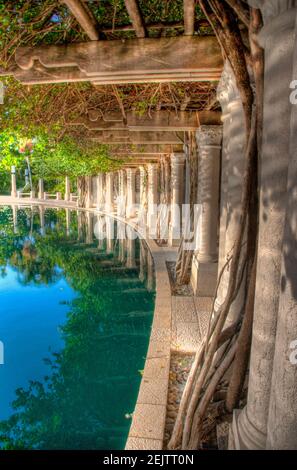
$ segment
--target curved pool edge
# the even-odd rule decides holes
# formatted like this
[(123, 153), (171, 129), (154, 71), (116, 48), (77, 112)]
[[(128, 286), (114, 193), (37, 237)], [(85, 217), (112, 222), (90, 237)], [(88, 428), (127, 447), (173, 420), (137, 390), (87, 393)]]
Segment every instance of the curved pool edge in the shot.
[[(153, 258), (154, 263), (156, 286), (156, 293), (152, 327), (142, 378), (130, 429), (126, 443), (125, 450), (162, 450), (164, 437), (169, 379), (171, 343), (171, 288), (167, 269), (165, 252), (155, 241), (139, 235), (147, 244)], [(17, 202), (9, 197), (0, 197), (0, 205), (8, 205), (15, 204), (19, 206), (32, 205), (43, 205), (49, 208), (69, 208), (97, 214), (107, 215), (130, 226), (138, 233), (136, 225), (133, 220), (120, 217), (116, 214), (104, 212), (94, 208), (79, 208), (74, 204), (63, 201), (45, 201), (29, 199)]]
[(133, 415), (132, 422), (125, 449), (128, 450), (162, 450), (164, 437), (169, 379), (171, 342), (171, 290), (166, 263), (166, 258), (163, 249), (156, 244), (153, 240), (146, 240), (154, 260), (156, 284), (156, 293), (155, 304), (152, 328), (143, 374), (135, 409)]

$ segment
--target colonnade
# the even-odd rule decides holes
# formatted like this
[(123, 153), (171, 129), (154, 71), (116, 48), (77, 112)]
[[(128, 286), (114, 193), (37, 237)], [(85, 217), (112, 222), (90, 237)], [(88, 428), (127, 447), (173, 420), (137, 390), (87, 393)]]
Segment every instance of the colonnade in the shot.
[[(291, 82), (297, 79), (297, 0), (249, 0), (250, 5), (258, 7), (263, 11), (264, 25), (258, 38), (265, 52), (264, 126), (259, 169), (260, 190), (259, 194), (260, 212), (255, 301), (247, 403), (244, 409), (235, 411), (231, 428), (233, 439), (229, 442), (237, 449), (297, 449), (297, 106), (290, 102)], [(196, 136), (198, 155), (197, 239), (191, 272), (191, 282), (195, 294), (201, 297), (214, 297), (219, 273), (220, 277), (215, 306), (216, 310), (223, 304), (227, 291), (230, 265), (237, 234), (241, 223), (240, 210), (244, 167), (245, 127), (243, 107), (231, 66), (226, 62), (217, 93), (222, 109), (222, 125), (202, 125), (197, 129)], [(116, 214), (125, 219), (133, 219), (141, 214), (150, 237), (157, 238), (158, 213), (155, 207), (164, 200), (170, 203), (166, 239), (171, 247), (178, 245), (182, 236), (182, 205), (190, 202), (188, 149), (186, 145), (183, 153), (160, 156), (158, 161), (132, 164), (117, 171), (90, 177), (87, 182), (87, 208), (95, 207), (109, 214)], [(225, 326), (232, 324), (242, 312), (245, 290), (245, 279), (243, 278), (240, 291), (230, 310)], [(120, 246), (119, 255), (132, 268), (135, 258), (133, 241), (124, 240)], [(71, 200), (69, 178), (65, 181), (65, 201)], [(12, 173), (12, 196), (16, 196), (15, 174)], [(44, 194), (43, 184), (39, 183), (39, 198)], [(139, 259), (147, 259), (147, 255), (141, 251)], [(147, 268), (153, 270), (151, 261)]]

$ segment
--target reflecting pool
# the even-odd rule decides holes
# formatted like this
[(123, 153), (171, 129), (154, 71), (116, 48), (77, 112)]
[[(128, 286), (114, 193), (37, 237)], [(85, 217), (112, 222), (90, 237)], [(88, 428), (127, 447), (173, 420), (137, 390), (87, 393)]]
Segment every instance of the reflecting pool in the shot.
[(154, 306), (154, 276), (152, 259), (146, 246), (131, 229), (122, 224), (116, 224), (113, 219), (68, 209), (45, 209), (37, 206), (33, 208), (0, 207), (0, 352), (0, 442), (0, 449), (124, 449), (136, 401), (149, 340)]

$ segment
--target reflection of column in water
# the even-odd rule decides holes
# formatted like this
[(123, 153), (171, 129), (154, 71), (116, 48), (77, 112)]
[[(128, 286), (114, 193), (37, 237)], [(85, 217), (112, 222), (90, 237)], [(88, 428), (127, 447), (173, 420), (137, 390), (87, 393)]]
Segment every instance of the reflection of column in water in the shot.
[(18, 221), (17, 210), (17, 206), (13, 205), (12, 207), (13, 217), (13, 221), (14, 233), (16, 234), (18, 230)]
[(65, 210), (66, 220), (66, 235), (69, 236), (70, 234), (70, 230), (71, 214), (70, 209), (66, 208)]
[(104, 250), (104, 245), (105, 231), (104, 233), (105, 225), (105, 217), (103, 216), (97, 216), (96, 231), (96, 236), (98, 240), (98, 249)]
[(124, 223), (118, 221), (117, 224), (117, 236), (119, 243), (119, 251), (118, 258), (120, 262), (124, 262), (125, 260), (126, 237), (126, 227)]
[(82, 220), (82, 213), (81, 211), (77, 211), (77, 219), (78, 235), (78, 241), (81, 241), (83, 237), (83, 233)]
[(127, 226), (126, 230), (127, 232), (127, 239), (126, 243), (127, 249), (127, 256), (126, 265), (128, 268), (132, 268), (136, 267), (135, 252), (135, 233), (131, 227)]
[(88, 212), (87, 212), (86, 216), (87, 222), (86, 243), (88, 244), (91, 244), (93, 241), (93, 217), (92, 213)]
[(44, 235), (45, 233), (45, 208), (43, 206), (39, 206), (39, 210), (40, 224), (40, 231), (41, 235)]
[(146, 249), (145, 245), (143, 241), (140, 241), (140, 263), (139, 278), (141, 282), (144, 282), (146, 276), (147, 266), (147, 258)]
[(33, 214), (32, 207), (31, 205), (30, 209), (32, 210), (26, 210), (26, 224), (29, 229), (31, 226), (31, 214)]
[(153, 291), (154, 289), (154, 265), (152, 256), (149, 250), (147, 250), (147, 290), (149, 291)]
[(110, 217), (106, 216), (105, 220), (106, 228), (106, 249), (107, 253), (112, 253), (114, 250), (114, 231), (115, 233), (114, 226), (114, 219), (113, 219)]

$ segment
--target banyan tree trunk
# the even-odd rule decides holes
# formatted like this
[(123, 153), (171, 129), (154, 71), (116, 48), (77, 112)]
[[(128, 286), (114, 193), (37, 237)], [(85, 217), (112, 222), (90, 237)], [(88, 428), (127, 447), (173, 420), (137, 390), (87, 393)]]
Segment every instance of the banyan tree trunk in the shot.
[(78, 199), (78, 206), (81, 207), (86, 207), (87, 199), (87, 187), (88, 189), (87, 181), (87, 177), (81, 176), (83, 177), (78, 177), (77, 181)]

